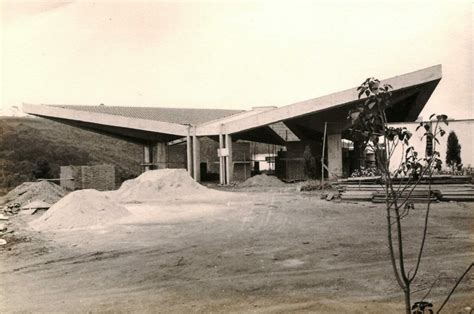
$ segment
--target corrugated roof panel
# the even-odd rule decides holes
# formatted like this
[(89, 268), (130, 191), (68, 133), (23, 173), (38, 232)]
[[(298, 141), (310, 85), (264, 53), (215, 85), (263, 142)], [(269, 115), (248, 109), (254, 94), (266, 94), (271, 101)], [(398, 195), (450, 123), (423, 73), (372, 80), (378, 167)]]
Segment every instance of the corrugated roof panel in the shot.
[(133, 118), (181, 124), (188, 124), (195, 125), (219, 119), (243, 112), (242, 110), (207, 109), (194, 109), (172, 108), (148, 107), (140, 107), (110, 106), (102, 105), (98, 106), (76, 105), (49, 105), (56, 107), (73, 110), (115, 115)]

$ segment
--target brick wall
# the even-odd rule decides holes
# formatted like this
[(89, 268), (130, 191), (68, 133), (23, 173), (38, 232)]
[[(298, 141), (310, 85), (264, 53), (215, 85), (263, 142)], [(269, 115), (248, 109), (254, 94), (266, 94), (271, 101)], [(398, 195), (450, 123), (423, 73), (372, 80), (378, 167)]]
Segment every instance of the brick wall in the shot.
[(306, 140), (305, 141), (293, 142), (287, 142), (287, 151), (279, 153), (276, 165), (276, 173), (279, 178), (286, 181), (295, 181), (308, 179), (308, 176), (305, 164), (304, 153), (306, 146), (310, 146), (311, 153), (315, 160), (315, 172), (320, 178), (321, 168), (321, 163), (320, 161), (322, 153), (322, 142)]
[(60, 186), (66, 190), (71, 191), (75, 190), (75, 180), (80, 177), (78, 173), (79, 171), (80, 173), (80, 167), (74, 166), (61, 166), (60, 169)]
[(94, 189), (102, 191), (115, 189), (115, 167), (112, 165), (96, 165), (92, 166), (62, 166), (60, 169), (61, 186), (67, 190)]
[(168, 146), (168, 160), (167, 167), (170, 168), (186, 168), (187, 166), (187, 148), (186, 143), (180, 143), (182, 144), (171, 145), (173, 146)]

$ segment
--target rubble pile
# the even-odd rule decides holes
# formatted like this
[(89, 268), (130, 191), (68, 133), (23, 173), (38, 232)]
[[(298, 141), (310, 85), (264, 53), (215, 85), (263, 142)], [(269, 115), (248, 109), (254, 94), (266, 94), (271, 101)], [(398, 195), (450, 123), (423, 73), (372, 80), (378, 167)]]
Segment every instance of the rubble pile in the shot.
[(4, 239), (3, 238), (7, 232), (6, 222), (7, 222), (9, 218), (6, 216), (0, 213), (0, 246), (7, 244), (7, 241)]
[(41, 181), (39, 182), (26, 182), (18, 186), (14, 189), (4, 196), (0, 198), (0, 204), (6, 205), (8, 209), (9, 208), (15, 208), (12, 213), (16, 212), (22, 207), (34, 201), (42, 201), (50, 204), (54, 204), (67, 194), (60, 186), (53, 183), (45, 181)]

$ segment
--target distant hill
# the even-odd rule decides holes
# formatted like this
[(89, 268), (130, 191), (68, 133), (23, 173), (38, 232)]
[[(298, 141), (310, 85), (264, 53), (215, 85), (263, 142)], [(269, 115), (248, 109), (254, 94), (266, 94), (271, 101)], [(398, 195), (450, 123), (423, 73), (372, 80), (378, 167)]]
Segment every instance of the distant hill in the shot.
[(109, 137), (44, 119), (25, 117), (0, 117), (0, 195), (23, 182), (36, 179), (33, 173), (44, 173), (51, 178), (59, 178), (59, 167), (67, 165), (79, 165), (114, 164), (116, 169), (117, 184), (127, 179), (137, 176), (140, 172), (140, 166), (142, 155), (142, 149), (140, 145), (130, 143)]

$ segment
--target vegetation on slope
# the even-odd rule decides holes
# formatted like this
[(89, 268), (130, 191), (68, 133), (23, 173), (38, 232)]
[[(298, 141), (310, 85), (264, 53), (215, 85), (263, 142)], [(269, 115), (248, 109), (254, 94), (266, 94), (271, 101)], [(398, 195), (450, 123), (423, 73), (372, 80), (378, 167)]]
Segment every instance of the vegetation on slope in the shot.
[(140, 165), (142, 154), (142, 148), (138, 145), (51, 121), (39, 118), (0, 117), (0, 195), (26, 181), (30, 181), (42, 176), (53, 178), (59, 178), (60, 166), (76, 165), (114, 164), (116, 171), (117, 183), (136, 176), (140, 173)]

